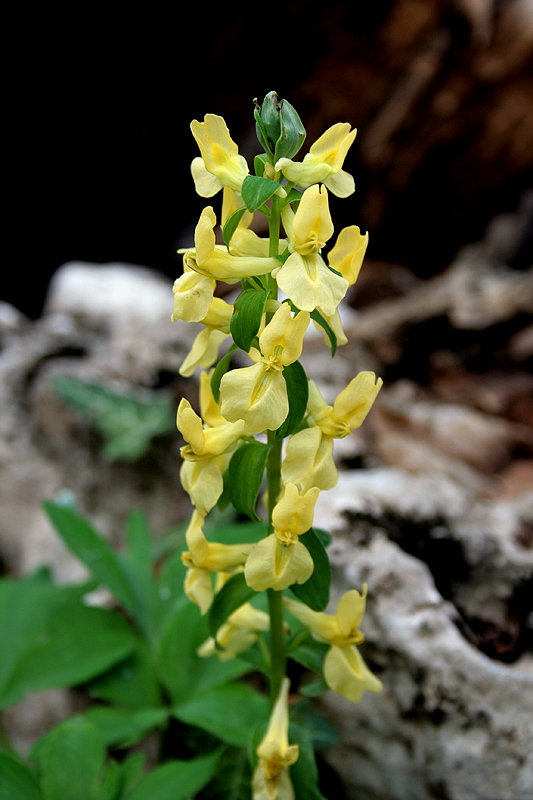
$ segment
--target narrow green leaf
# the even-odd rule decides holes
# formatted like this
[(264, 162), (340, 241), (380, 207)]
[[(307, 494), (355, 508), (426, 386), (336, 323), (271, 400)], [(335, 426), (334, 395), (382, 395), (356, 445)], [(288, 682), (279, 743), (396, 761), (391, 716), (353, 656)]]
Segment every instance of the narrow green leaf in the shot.
[(310, 313), (310, 317), (323, 329), (328, 338), (330, 342), (332, 358), (335, 355), (337, 347), (337, 338), (334, 332), (318, 310), (315, 309)]
[(327, 800), (318, 788), (318, 772), (313, 744), (311, 738), (306, 730), (296, 723), (291, 723), (289, 731), (289, 742), (299, 744), (299, 757), (295, 764), (290, 767), (291, 780), (293, 784), (295, 795), (295, 800)]
[(241, 195), (244, 202), (249, 211), (253, 212), (260, 208), (267, 200), (271, 198), (274, 193), (280, 189), (280, 183), (263, 177), (248, 175), (243, 181), (241, 189)]
[(0, 800), (43, 800), (41, 792), (36, 780), (30, 770), (20, 761), (11, 755), (5, 752), (0, 752)]
[(211, 380), (211, 387), (214, 399), (218, 404), (220, 396), (220, 383), (224, 374), (226, 373), (229, 367), (230, 361), (232, 355), (238, 347), (235, 344), (230, 347), (228, 351), (220, 360), (214, 370)]
[(174, 760), (156, 767), (146, 774), (129, 796), (128, 800), (185, 800), (195, 795), (205, 786), (209, 783), (216, 771), (222, 750), (219, 748), (210, 754), (186, 761)]
[(216, 595), (209, 611), (209, 629), (212, 637), (214, 637), (221, 626), (231, 614), (254, 596), (257, 593), (247, 585), (243, 573), (237, 573), (228, 580)]
[(269, 699), (264, 695), (260, 695), (246, 684), (233, 682), (225, 684), (193, 697), (172, 709), (172, 714), (183, 722), (200, 728), (220, 738), (223, 742), (240, 747), (247, 747), (250, 729), (262, 720), (268, 720), (269, 712)]
[(282, 373), (286, 383), (289, 406), (289, 411), (287, 417), (275, 433), (277, 438), (284, 438), (292, 434), (297, 428), (301, 422), (306, 412), (309, 391), (307, 374), (299, 361), (295, 361), (284, 368)]
[(289, 653), (290, 657), (298, 663), (315, 672), (321, 675), (325, 656), (329, 648), (327, 644), (316, 641), (309, 635), (307, 639), (296, 648)]
[(223, 231), (222, 231), (224, 243), (228, 246), (234, 233), (238, 226), (245, 212), (247, 211), (246, 206), (243, 206), (232, 213), (227, 219), (223, 227)]
[(132, 615), (137, 616), (138, 610), (138, 598), (128, 575), (115, 551), (93, 528), (86, 519), (80, 516), (69, 508), (45, 501), (44, 508), (56, 530), (66, 545), (112, 592), (115, 596)]
[(146, 636), (151, 637), (156, 623), (158, 608), (158, 599), (152, 577), (152, 540), (145, 515), (138, 511), (130, 514), (127, 520), (126, 527), (127, 550), (119, 557), (128, 575), (136, 596), (136, 616), (140, 626)]
[(100, 734), (105, 745), (123, 748), (129, 747), (144, 738), (148, 733), (161, 725), (168, 718), (168, 710), (163, 708), (125, 709), (112, 706), (95, 706), (83, 713), (83, 718), (96, 727)]
[(128, 709), (139, 709), (155, 707), (162, 703), (161, 688), (155, 670), (154, 658), (144, 640), (138, 639), (136, 647), (130, 656), (98, 677), (93, 679), (85, 685), (84, 689), (90, 696), (98, 698)]
[(297, 598), (315, 611), (321, 611), (328, 605), (331, 580), (331, 565), (322, 540), (312, 527), (308, 532), (300, 536), (299, 540), (306, 546), (313, 559), (314, 569), (310, 578), (304, 584), (294, 584), (289, 588)]
[(259, 521), (255, 511), (256, 502), (263, 481), (264, 473), (271, 446), (257, 442), (253, 443), (245, 443), (236, 450), (231, 459), (229, 466), (230, 494), (232, 504), (237, 511), (247, 514), (252, 520)]
[(268, 160), (267, 154), (261, 154), (254, 157), (254, 169), (255, 175), (259, 177), (263, 177), (264, 173), (265, 165)]
[(105, 763), (105, 748), (100, 735), (96, 728), (80, 716), (74, 716), (52, 729), (38, 745), (37, 752), (41, 776), (41, 783), (44, 800), (94, 800), (102, 777)]
[(235, 305), (235, 309), (230, 324), (230, 329), (234, 342), (245, 352), (249, 351), (253, 340), (257, 334), (259, 330), (266, 302), (270, 293), (270, 290), (259, 291), (252, 289), (247, 289), (240, 294), (236, 300)]
[(281, 206), (282, 208), (289, 204), (294, 203), (298, 204), (301, 200), (303, 193), (295, 188), (293, 188), (287, 193), (287, 197), (281, 201)]

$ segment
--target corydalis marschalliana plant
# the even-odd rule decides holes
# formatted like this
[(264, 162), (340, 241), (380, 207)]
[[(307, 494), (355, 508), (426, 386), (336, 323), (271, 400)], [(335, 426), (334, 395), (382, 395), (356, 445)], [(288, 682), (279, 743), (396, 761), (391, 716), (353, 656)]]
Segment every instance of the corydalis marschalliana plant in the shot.
[[(287, 657), (307, 665), (299, 647), (305, 642), (322, 660), (325, 685), (357, 703), (365, 691), (379, 692), (381, 682), (368, 670), (357, 648), (364, 638), (358, 627), (364, 612), (367, 591), (350, 590), (338, 602), (336, 615), (326, 614), (331, 572), (325, 548), (327, 533), (313, 529), (314, 508), (320, 492), (333, 487), (338, 479), (333, 456), (334, 439), (346, 437), (363, 423), (383, 383), (371, 372), (358, 373), (329, 406), (299, 361), (310, 322), (323, 331), (332, 353), (347, 341), (337, 308), (358, 275), (369, 239), (355, 224), (341, 230), (335, 238), (328, 193), (344, 198), (354, 193), (354, 180), (342, 167), (356, 133), (348, 123), (337, 123), (320, 136), (301, 161), (293, 161), (305, 141), (305, 130), (294, 108), (271, 91), (255, 110), (256, 133), (263, 151), (254, 158), (253, 175), (220, 116), (208, 113), (202, 122), (194, 120), (190, 126), (201, 153), (190, 166), (198, 195), (209, 199), (222, 192), (219, 218), (212, 205), (205, 206), (194, 232), (194, 246), (183, 251), (184, 272), (174, 285), (173, 318), (202, 324), (180, 372), (189, 377), (200, 367), (199, 415), (184, 398), (178, 407), (177, 424), (183, 438), (181, 480), (194, 508), (187, 535), (185, 594), (209, 617), (212, 636), (198, 652), (204, 656), (217, 653), (223, 659), (241, 656), (257, 645), (271, 686), (272, 713), (266, 736), (258, 747), (253, 783), (253, 800), (287, 800), (294, 797), (289, 768), (298, 759), (298, 746), (289, 744)], [(230, 503), (257, 523), (251, 542), (225, 544), (207, 540), (203, 524), (212, 508)], [(217, 281), (241, 286), (233, 306), (215, 295)], [(255, 214), (267, 217), (269, 236), (262, 239), (252, 227)], [(264, 522), (257, 515), (258, 496), (266, 477)], [(231, 356), (238, 349), (249, 359), (249, 366), (232, 367)], [(268, 597), (268, 614), (253, 605), (264, 591)], [(232, 344), (219, 360), (219, 347), (228, 339)], [(219, 221), (222, 241), (216, 240)], [(288, 630), (284, 610), (290, 615)]]

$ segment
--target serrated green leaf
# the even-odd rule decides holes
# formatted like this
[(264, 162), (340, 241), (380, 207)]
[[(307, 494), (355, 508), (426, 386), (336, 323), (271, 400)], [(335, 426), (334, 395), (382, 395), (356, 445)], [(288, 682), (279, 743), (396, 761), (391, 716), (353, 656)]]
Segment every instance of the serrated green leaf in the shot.
[(259, 520), (255, 510), (258, 495), (262, 484), (268, 456), (272, 446), (256, 442), (243, 444), (234, 452), (229, 465), (230, 495), (232, 504), (237, 511), (245, 514), (255, 521)]
[(31, 771), (17, 758), (5, 752), (0, 752), (0, 800), (43, 800), (39, 786)]
[(332, 329), (321, 314), (315, 309), (310, 313), (310, 317), (323, 329), (327, 336), (330, 342), (332, 358), (335, 355), (337, 347), (337, 339), (336, 335)]
[(306, 412), (309, 391), (307, 374), (299, 361), (295, 361), (284, 368), (282, 373), (286, 383), (289, 406), (289, 411), (287, 416), (281, 426), (276, 430), (275, 434), (277, 438), (284, 438), (292, 434), (300, 424)]
[(241, 196), (245, 204), (249, 211), (253, 212), (258, 209), (280, 189), (280, 184), (268, 178), (249, 175), (243, 181), (241, 189)]
[(220, 748), (210, 754), (186, 761), (174, 760), (156, 767), (149, 772), (133, 790), (128, 800), (185, 800), (197, 794), (211, 779), (216, 771), (222, 750)]
[(215, 637), (218, 630), (230, 615), (253, 597), (257, 593), (247, 585), (243, 573), (237, 573), (227, 581), (216, 595), (209, 611), (209, 628), (211, 636)]
[(243, 206), (232, 213), (227, 219), (223, 227), (222, 233), (224, 242), (228, 247), (234, 233), (238, 226), (245, 212), (247, 211), (246, 206)]
[(172, 709), (172, 714), (183, 722), (200, 728), (216, 736), (226, 743), (241, 747), (246, 747), (250, 729), (261, 720), (268, 720), (270, 706), (268, 698), (251, 689), (247, 684), (234, 682), (218, 686), (202, 694), (198, 694)]
[(234, 310), (230, 324), (230, 329), (234, 342), (245, 352), (249, 351), (253, 340), (259, 331), (266, 302), (270, 294), (270, 290), (259, 291), (252, 289), (247, 289), (240, 294), (236, 300)]
[(306, 546), (313, 559), (314, 569), (310, 578), (304, 584), (294, 584), (289, 588), (298, 599), (306, 605), (316, 611), (321, 611), (328, 605), (331, 581), (331, 565), (322, 540), (313, 528), (298, 538)]
[(229, 349), (227, 353), (220, 359), (213, 372), (211, 379), (211, 389), (215, 400), (218, 404), (220, 397), (220, 383), (222, 378), (229, 368), (230, 360), (232, 355), (238, 347), (235, 343)]

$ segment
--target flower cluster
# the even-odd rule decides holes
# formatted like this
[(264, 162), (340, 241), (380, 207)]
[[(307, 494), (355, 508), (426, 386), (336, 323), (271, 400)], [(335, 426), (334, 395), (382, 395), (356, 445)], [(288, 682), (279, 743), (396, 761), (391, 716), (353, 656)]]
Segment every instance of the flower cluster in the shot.
[[(292, 106), (272, 92), (255, 108), (256, 132), (264, 152), (255, 157), (253, 175), (220, 116), (208, 113), (202, 122), (194, 120), (190, 126), (200, 151), (190, 167), (198, 195), (208, 199), (222, 192), (220, 228), (212, 205), (204, 207), (194, 233), (194, 246), (183, 250), (183, 274), (175, 281), (172, 319), (196, 323), (201, 327), (179, 373), (191, 377), (199, 367), (199, 414), (185, 398), (178, 407), (177, 426), (184, 440), (180, 478), (195, 510), (186, 534), (187, 550), (181, 557), (187, 568), (184, 591), (205, 615), (231, 576), (242, 576), (251, 593), (284, 593), (285, 608), (320, 642), (330, 646), (324, 661), (324, 677), (329, 687), (357, 703), (366, 689), (377, 692), (382, 686), (365, 665), (357, 647), (364, 639), (358, 628), (365, 608), (366, 592), (350, 591), (340, 599), (335, 617), (302, 602), (298, 587), (321, 585), (316, 549), (324, 548), (312, 525), (319, 492), (332, 488), (338, 481), (333, 452), (335, 439), (346, 437), (363, 423), (383, 383), (371, 372), (360, 372), (329, 406), (299, 361), (310, 321), (323, 331), (332, 351), (347, 342), (337, 307), (358, 277), (369, 238), (355, 224), (341, 230), (332, 243), (334, 228), (329, 206), (329, 193), (345, 199), (354, 192), (354, 180), (342, 167), (357, 132), (347, 123), (335, 123), (311, 147), (301, 162), (294, 159), (305, 139), (304, 127)], [(287, 679), (277, 683), (269, 731), (258, 749), (259, 764), (254, 775), (254, 799), (292, 797), (288, 767), (298, 758), (298, 747), (287, 744)], [(232, 605), (220, 629), (200, 649), (200, 654), (232, 658), (254, 644), (273, 623), (270, 616), (247, 601), (236, 609)], [(256, 504), (266, 468), (268, 488), (263, 497), (269, 518), (253, 541), (237, 544), (208, 541), (203, 530), (208, 513), (229, 497), (237, 509), (256, 519)], [(241, 285), (233, 303), (227, 303), (217, 293), (220, 284)], [(268, 220), (269, 236), (264, 238), (255, 233), (256, 216), (261, 214)], [(219, 359), (219, 347), (231, 343), (225, 355)], [(238, 350), (241, 360), (235, 365), (230, 357)]]

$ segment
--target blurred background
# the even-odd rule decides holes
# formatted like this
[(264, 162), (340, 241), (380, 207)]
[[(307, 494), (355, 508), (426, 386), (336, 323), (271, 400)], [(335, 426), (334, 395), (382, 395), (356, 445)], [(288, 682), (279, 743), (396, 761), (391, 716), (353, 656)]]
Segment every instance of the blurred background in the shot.
[[(53, 7), (10, 18), (15, 51), (7, 84), (8, 269), (2, 297), (33, 318), (39, 317), (50, 276), (61, 264), (73, 260), (101, 263), (117, 261), (152, 267), (173, 278), (181, 272), (176, 247), (190, 242), (193, 228), (204, 201), (194, 195), (188, 164), (198, 152), (188, 122), (209, 112), (223, 114), (244, 155), (254, 155), (253, 100), (274, 89), (296, 107), (309, 132), (302, 153), (329, 124), (346, 120), (359, 131), (345, 167), (356, 176), (356, 195), (331, 210), (337, 226), (355, 223), (370, 231), (369, 259), (404, 265), (418, 277), (429, 278), (444, 269), (463, 245), (480, 239), (494, 215), (516, 211), (533, 182), (533, 5), (530, 0), (385, 0), (320, 3), (288, 0), (280, 11), (248, 3), (214, 4), (207, 14), (203, 6), (121, 5), (80, 7), (66, 11)], [(512, 266), (522, 270), (530, 264), (532, 211), (513, 247)], [(383, 280), (382, 293), (394, 291)]]

